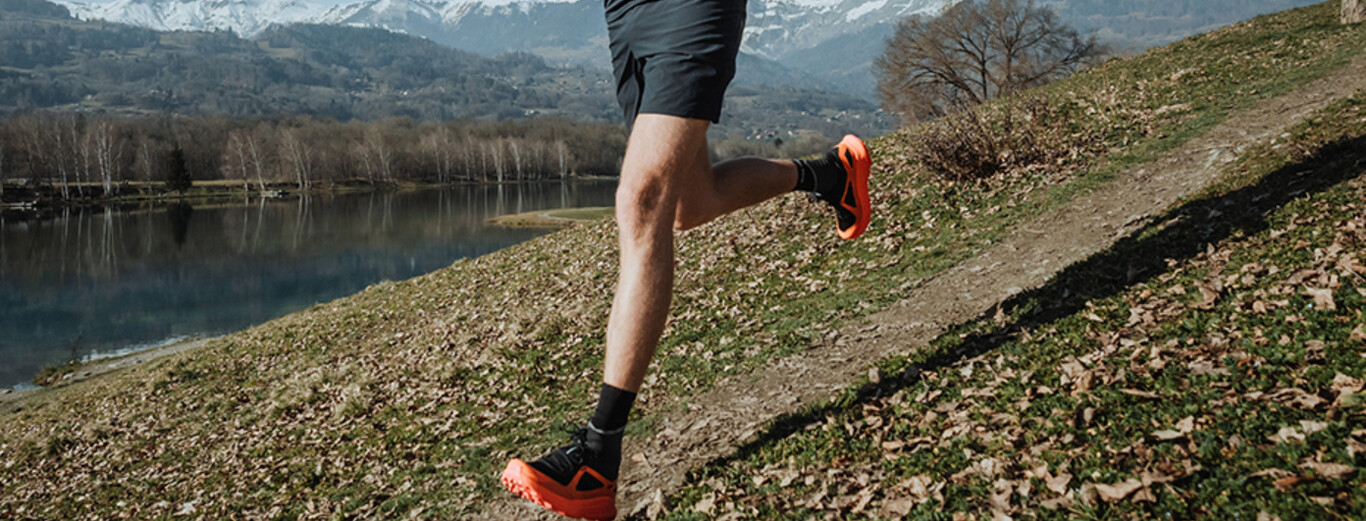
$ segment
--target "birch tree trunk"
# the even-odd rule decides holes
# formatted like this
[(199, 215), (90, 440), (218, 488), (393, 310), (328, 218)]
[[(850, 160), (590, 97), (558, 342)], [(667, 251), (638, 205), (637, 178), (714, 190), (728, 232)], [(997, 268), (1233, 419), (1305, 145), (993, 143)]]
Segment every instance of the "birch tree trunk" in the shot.
[(567, 178), (567, 174), (565, 154), (566, 149), (564, 141), (557, 141), (557, 147), (559, 162), (559, 175), (562, 181)]
[(248, 148), (258, 183), (258, 187), (263, 195), (266, 191), (264, 183), (262, 170), (263, 158), (257, 143), (254, 133), (248, 133), (246, 136), (246, 144)]
[(1360, 0), (1342, 0), (1341, 9), (1341, 19), (1344, 24), (1352, 24), (1366, 21), (1366, 1)]
[(309, 171), (311, 166), (311, 153), (306, 144), (302, 143), (294, 129), (286, 129), (283, 133), (283, 139), (287, 154), (295, 169), (297, 185), (300, 190), (304, 190), (311, 185), (311, 176)]
[(63, 199), (70, 199), (70, 192), (68, 174), (65, 156), (65, 136), (61, 127), (60, 120), (52, 119), (53, 127), (53, 138), (55, 145), (51, 150), (51, 152), (58, 170), (61, 181), (61, 191)]
[(95, 125), (92, 138), (96, 162), (105, 196), (111, 196), (115, 190), (113, 182), (118, 173), (116, 168), (121, 157), (122, 147), (118, 142), (112, 123), (106, 120), (100, 122)]
[(141, 154), (141, 158), (144, 171), (145, 180), (149, 189), (150, 189), (152, 182), (152, 168), (150, 158), (150, 153), (148, 147), (148, 139), (144, 137), (140, 141)]

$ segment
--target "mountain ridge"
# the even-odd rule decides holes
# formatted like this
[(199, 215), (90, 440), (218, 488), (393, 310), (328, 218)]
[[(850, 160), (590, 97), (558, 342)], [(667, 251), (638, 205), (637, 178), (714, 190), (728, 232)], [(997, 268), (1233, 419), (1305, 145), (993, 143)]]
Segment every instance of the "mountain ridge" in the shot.
[[(304, 0), (116, 0), (108, 4), (60, 0), (75, 16), (85, 19), (95, 18), (164, 30), (229, 30), (251, 37), (273, 24), (308, 23), (372, 27), (423, 37), (444, 45), (489, 56), (515, 51), (531, 52), (554, 64), (606, 68), (608, 59), (601, 3), (597, 0), (367, 0), (328, 6)], [(955, 0), (749, 0), (743, 52), (800, 73), (802, 81), (776, 80), (772, 83), (833, 90), (872, 100), (876, 84), (870, 67), (899, 18), (915, 14), (933, 15)], [(1183, 0), (1135, 0), (1121, 4), (1099, 0), (1042, 0), (1038, 3), (1057, 9), (1063, 21), (1088, 34), (1094, 34), (1119, 52), (1135, 52), (1261, 14), (1314, 4), (1318, 0), (1250, 0), (1235, 6), (1194, 3)], [(769, 80), (741, 78), (749, 82)]]

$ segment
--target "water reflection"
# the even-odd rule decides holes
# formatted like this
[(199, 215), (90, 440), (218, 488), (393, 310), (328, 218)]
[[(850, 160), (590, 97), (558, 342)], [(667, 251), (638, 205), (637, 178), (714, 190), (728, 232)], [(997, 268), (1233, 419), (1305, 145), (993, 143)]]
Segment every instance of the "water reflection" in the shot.
[(364, 193), (151, 208), (64, 209), (42, 219), (0, 218), (0, 387), (28, 380), (43, 366), (69, 360), (78, 337), (80, 357), (96, 356), (138, 346), (151, 346), (171, 338), (235, 331), (326, 300), (350, 294), (378, 281), (405, 279), (443, 267), (460, 258), (481, 255), (534, 237), (547, 231), (492, 228), (484, 221), (498, 215), (548, 208), (612, 205), (613, 183), (546, 183), (475, 187), (417, 192)]

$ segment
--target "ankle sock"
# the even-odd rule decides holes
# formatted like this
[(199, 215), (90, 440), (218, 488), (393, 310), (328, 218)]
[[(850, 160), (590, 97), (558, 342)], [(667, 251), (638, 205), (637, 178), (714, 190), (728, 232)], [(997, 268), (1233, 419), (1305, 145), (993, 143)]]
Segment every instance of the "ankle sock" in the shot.
[(589, 424), (585, 441), (592, 450), (598, 454), (598, 461), (594, 468), (609, 480), (616, 480), (621, 458), (621, 445), (625, 427), (636, 393), (620, 389), (604, 383), (601, 388), (599, 401), (594, 415)]
[(592, 425), (599, 431), (610, 432), (622, 429), (625, 425), (637, 393), (620, 389), (604, 383), (601, 387), (599, 401), (594, 415), (592, 419)]
[(816, 159), (794, 160), (798, 173), (798, 181), (793, 191), (804, 191), (817, 193), (825, 199), (838, 199), (847, 175), (842, 163), (836, 154), (835, 150), (831, 150)]

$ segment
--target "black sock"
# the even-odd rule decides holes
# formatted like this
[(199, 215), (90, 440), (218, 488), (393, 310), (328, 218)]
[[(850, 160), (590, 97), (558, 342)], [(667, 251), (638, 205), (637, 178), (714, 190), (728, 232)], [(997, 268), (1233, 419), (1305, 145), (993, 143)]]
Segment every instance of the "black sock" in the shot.
[(621, 447), (624, 430), (630, 410), (637, 393), (622, 390), (604, 383), (601, 388), (599, 400), (595, 414), (589, 424), (586, 442), (598, 456), (597, 464), (593, 467), (610, 481), (617, 478), (621, 457)]
[(604, 383), (601, 387), (599, 400), (596, 411), (592, 419), (592, 425), (601, 431), (609, 432), (621, 429), (626, 425), (629, 413), (637, 393), (619, 389)]
[(806, 160), (794, 160), (798, 173), (798, 181), (793, 191), (801, 191), (814, 192), (826, 198), (834, 197), (838, 198), (847, 177), (842, 163), (833, 149), (819, 158)]

